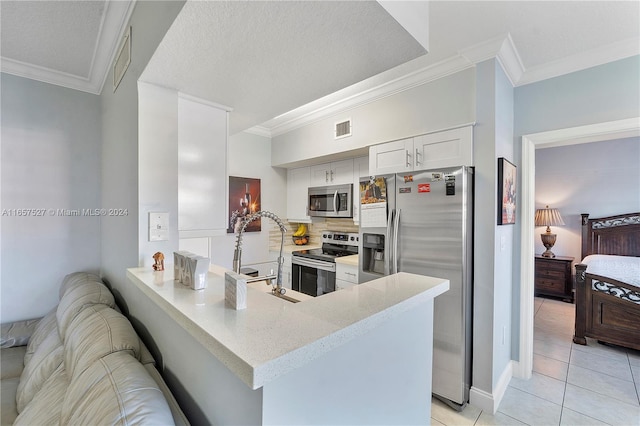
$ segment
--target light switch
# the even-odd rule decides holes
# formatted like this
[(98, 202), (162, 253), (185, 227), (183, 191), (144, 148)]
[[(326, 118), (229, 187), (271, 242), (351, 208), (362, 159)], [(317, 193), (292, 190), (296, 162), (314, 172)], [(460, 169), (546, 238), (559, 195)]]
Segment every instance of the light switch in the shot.
[(169, 238), (169, 212), (149, 212), (149, 241), (167, 241)]

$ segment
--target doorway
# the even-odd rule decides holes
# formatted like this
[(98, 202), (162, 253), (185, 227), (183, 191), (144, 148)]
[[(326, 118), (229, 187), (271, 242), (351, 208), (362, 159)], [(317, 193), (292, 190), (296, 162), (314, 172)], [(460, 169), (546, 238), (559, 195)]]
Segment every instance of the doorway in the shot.
[(515, 377), (526, 379), (531, 377), (533, 362), (534, 268), (534, 223), (535, 201), (535, 149), (569, 145), (640, 136), (640, 117), (627, 119), (531, 134), (522, 136), (522, 145), (521, 170), (522, 185), (521, 189), (522, 223), (520, 230), (521, 252), (521, 263), (520, 280), (521, 284), (520, 295), (519, 361), (513, 364), (513, 373)]

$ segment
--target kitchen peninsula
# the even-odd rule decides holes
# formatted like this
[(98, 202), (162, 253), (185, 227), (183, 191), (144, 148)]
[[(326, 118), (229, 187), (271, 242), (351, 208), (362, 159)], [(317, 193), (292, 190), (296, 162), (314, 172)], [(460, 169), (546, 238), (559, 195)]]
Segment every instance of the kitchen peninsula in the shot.
[(272, 295), (269, 286), (257, 283), (247, 288), (247, 309), (235, 311), (224, 304), (224, 268), (211, 265), (206, 290), (194, 291), (173, 280), (173, 270), (155, 272), (147, 268), (131, 268), (126, 272), (129, 280), (208, 350), (227, 370), (220, 368), (220, 379), (211, 384), (211, 405), (216, 407), (216, 419), (209, 419), (216, 424), (425, 424), (430, 421), (433, 324), (433, 299), (449, 289), (448, 280), (405, 273), (400, 273), (314, 298), (288, 290), (287, 295), (304, 301), (292, 303)]

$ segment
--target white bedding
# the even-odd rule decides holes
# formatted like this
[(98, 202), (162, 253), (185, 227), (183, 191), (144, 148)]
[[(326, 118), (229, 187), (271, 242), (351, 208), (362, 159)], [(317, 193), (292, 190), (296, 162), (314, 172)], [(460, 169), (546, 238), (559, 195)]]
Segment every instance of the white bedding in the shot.
[(587, 265), (587, 273), (594, 274), (615, 279), (635, 286), (640, 287), (640, 257), (605, 255), (589, 255), (582, 260), (582, 263)]

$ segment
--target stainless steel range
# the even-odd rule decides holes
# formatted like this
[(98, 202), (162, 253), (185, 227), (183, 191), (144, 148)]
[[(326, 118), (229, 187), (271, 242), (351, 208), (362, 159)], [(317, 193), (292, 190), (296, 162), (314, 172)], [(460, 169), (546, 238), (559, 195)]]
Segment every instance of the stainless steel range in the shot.
[(322, 234), (322, 248), (296, 251), (292, 252), (292, 289), (315, 297), (335, 291), (336, 273), (335, 258), (343, 256), (358, 254), (359, 234), (355, 233), (344, 233), (332, 231), (327, 231)]

